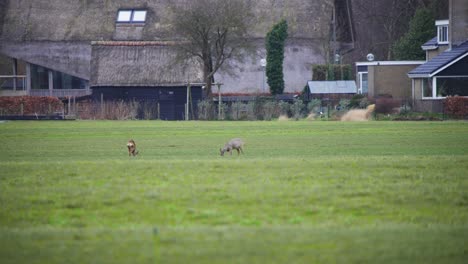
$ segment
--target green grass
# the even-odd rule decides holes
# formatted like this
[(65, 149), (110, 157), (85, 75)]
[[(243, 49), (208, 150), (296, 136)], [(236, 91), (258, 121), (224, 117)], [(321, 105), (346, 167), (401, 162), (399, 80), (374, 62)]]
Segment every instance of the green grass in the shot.
[[(0, 126), (0, 263), (465, 263), (468, 259), (468, 122), (169, 122), (153, 121), (101, 122), (86, 121), (42, 122), (4, 122)], [(219, 157), (219, 148), (232, 137), (240, 137), (246, 140), (245, 155)], [(140, 155), (136, 158), (128, 157), (125, 145), (130, 137), (136, 140)]]

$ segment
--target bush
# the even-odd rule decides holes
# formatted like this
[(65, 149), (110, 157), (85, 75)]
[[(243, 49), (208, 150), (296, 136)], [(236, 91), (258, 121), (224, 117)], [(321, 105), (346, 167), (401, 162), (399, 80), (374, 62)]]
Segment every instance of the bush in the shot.
[(350, 107), (350, 100), (348, 99), (341, 99), (339, 102), (338, 107), (337, 105), (337, 110), (348, 110)]
[(289, 103), (284, 101), (280, 101), (278, 104), (278, 105), (280, 109), (280, 115), (289, 116), (290, 108), (291, 108)]
[(407, 100), (406, 102), (402, 102), (402, 105), (400, 106), (399, 113), (401, 115), (407, 115), (411, 113), (412, 111), (412, 106), (411, 101)]
[(108, 120), (127, 120), (136, 119), (138, 114), (139, 103), (136, 101), (132, 101), (126, 102), (122, 100), (118, 100), (120, 101), (109, 101), (105, 102), (104, 107), (104, 116), (101, 118)]
[(278, 106), (277, 102), (273, 101), (265, 101), (262, 108), (263, 120), (272, 120), (272, 118), (278, 116)]
[(367, 105), (368, 107), (371, 103), (367, 97), (364, 97), (364, 99), (363, 97), (359, 103), (359, 108), (363, 108), (361, 109), (367, 108)]
[(110, 101), (105, 101), (102, 103), (98, 101), (92, 101), (84, 100), (76, 103), (75, 113), (79, 119), (87, 119), (118, 120), (132, 120), (138, 118), (139, 114), (144, 118), (151, 118), (150, 114), (151, 115), (157, 116), (157, 106), (152, 105), (148, 102), (142, 102), (141, 104), (137, 101), (126, 101), (120, 100)]
[(244, 108), (244, 104), (240, 101), (237, 101), (232, 103), (229, 109), (229, 116), (231, 120), (241, 120), (244, 112), (245, 112)]
[(246, 106), (246, 109), (247, 119), (252, 121), (257, 120), (257, 110), (256, 112), (257, 105), (255, 101), (249, 101)]
[[(220, 114), (220, 115), (221, 116), (217, 115), (218, 120), (224, 120), (228, 117), (227, 116), (229, 109), (228, 105), (225, 103), (221, 103), (220, 108), (221, 106), (221, 110), (220, 112), (216, 112)], [(219, 110), (217, 109), (216, 109), (217, 111)]]
[(382, 97), (377, 99), (376, 100), (376, 104), (375, 111), (376, 113), (385, 114), (391, 114), (397, 112), (398, 112), (398, 110), (401, 105), (401, 101), (397, 99), (395, 99), (388, 97)]
[(213, 101), (209, 99), (207, 99), (198, 102), (198, 119), (203, 120), (211, 120), (214, 118), (214, 114), (215, 108)]
[(307, 105), (307, 109), (309, 113), (313, 112), (314, 113), (319, 112), (321, 104), (321, 100), (319, 99), (312, 99)]
[(0, 97), (0, 115), (50, 115), (56, 112), (63, 112), (63, 103), (58, 98), (54, 97), (47, 97), (25, 96), (13, 96), (9, 97)]
[(351, 99), (349, 103), (349, 108), (363, 108), (359, 106), (361, 105), (360, 104), (362, 100), (367, 99), (368, 98), (364, 96), (366, 95), (360, 94), (355, 94)]
[(150, 101), (145, 101), (140, 104), (140, 106), (141, 110), (143, 119), (146, 120), (158, 119), (159, 117), (157, 103)]
[(468, 98), (457, 96), (448, 96), (444, 101), (444, 112), (454, 118), (458, 118), (462, 119), (468, 117)]
[(294, 101), (291, 107), (291, 109), (292, 115), (295, 120), (298, 120), (303, 117), (303, 110), (305, 105), (301, 99), (294, 99)]

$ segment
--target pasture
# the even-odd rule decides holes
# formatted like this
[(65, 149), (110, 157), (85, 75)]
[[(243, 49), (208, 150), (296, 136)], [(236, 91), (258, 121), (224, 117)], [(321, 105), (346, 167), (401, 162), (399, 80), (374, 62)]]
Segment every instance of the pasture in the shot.
[[(228, 122), (96, 121), (23, 122), (0, 122), (0, 263), (312, 263), (466, 263), (468, 256), (468, 122), (460, 122)], [(219, 148), (235, 136), (245, 140), (244, 155), (219, 155)], [(135, 140), (140, 154), (130, 158), (125, 145), (131, 137)]]

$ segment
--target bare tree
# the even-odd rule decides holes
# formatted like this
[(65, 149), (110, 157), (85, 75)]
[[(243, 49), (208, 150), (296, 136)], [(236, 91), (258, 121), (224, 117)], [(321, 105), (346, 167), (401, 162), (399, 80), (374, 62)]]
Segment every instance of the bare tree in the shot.
[(362, 60), (367, 53), (372, 52), (379, 60), (388, 59), (392, 59), (392, 47), (397, 40), (408, 30), (409, 22), (417, 9), (426, 7), (434, 10), (437, 18), (446, 18), (448, 7), (448, 0), (381, 0), (377, 1), (373, 0), (353, 0), (353, 15), (356, 32), (356, 49), (354, 53), (355, 60)]
[[(413, 15), (418, 1), (414, 0), (389, 0), (379, 1), (361, 0), (356, 2), (357, 7), (364, 13), (362, 17), (364, 25), (372, 27), (371, 31), (369, 28), (365, 29), (367, 32), (371, 32), (372, 36), (369, 36), (371, 45), (370, 49), (373, 50), (380, 59), (385, 59), (390, 60), (392, 55), (391, 48), (396, 40), (398, 40), (405, 31), (408, 25), (410, 17)], [(376, 52), (377, 49), (380, 52)]]
[(182, 4), (172, 4), (171, 8), (172, 12), (172, 24), (174, 31), (183, 39), (179, 43), (179, 48), (178, 58), (182, 60), (186, 60), (196, 59), (202, 66), (204, 83), (206, 83), (205, 96), (211, 96), (211, 87), (214, 82), (214, 75), (221, 67), (228, 68), (232, 65), (231, 62), (240, 61), (245, 57), (245, 51), (249, 48), (248, 31), (253, 22), (252, 6), (250, 1), (242, 0), (192, 0)]

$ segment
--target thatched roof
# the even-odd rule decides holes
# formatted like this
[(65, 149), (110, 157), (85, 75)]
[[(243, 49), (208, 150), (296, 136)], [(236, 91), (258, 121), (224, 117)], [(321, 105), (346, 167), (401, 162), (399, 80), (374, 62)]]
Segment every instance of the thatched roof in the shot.
[[(75, 41), (109, 40), (116, 39), (115, 32), (116, 28), (115, 23), (118, 9), (144, 9), (148, 11), (146, 23), (141, 32), (141, 40), (168, 39), (173, 38), (176, 32), (171, 31), (169, 1), (88, 0), (84, 1), (70, 0), (10, 0), (4, 9), (0, 4), (0, 15), (2, 10), (5, 14), (0, 18), (3, 22), (3, 27), (0, 31), (0, 37), (6, 40), (23, 41), (47, 40), (56, 41)], [(328, 36), (331, 7), (327, 4), (328, 0), (264, 0), (253, 2), (253, 11), (258, 21), (251, 30), (251, 34), (255, 37), (264, 37), (274, 24), (278, 22), (279, 18), (286, 18), (290, 25), (290, 37), (307, 38), (318, 38), (322, 36)], [(183, 5), (189, 0), (172, 0), (170, 2)]]
[(201, 83), (203, 79), (201, 69), (196, 63), (177, 63), (174, 42), (149, 41), (99, 41), (92, 42), (91, 79), (91, 86), (179, 86), (188, 83)]

